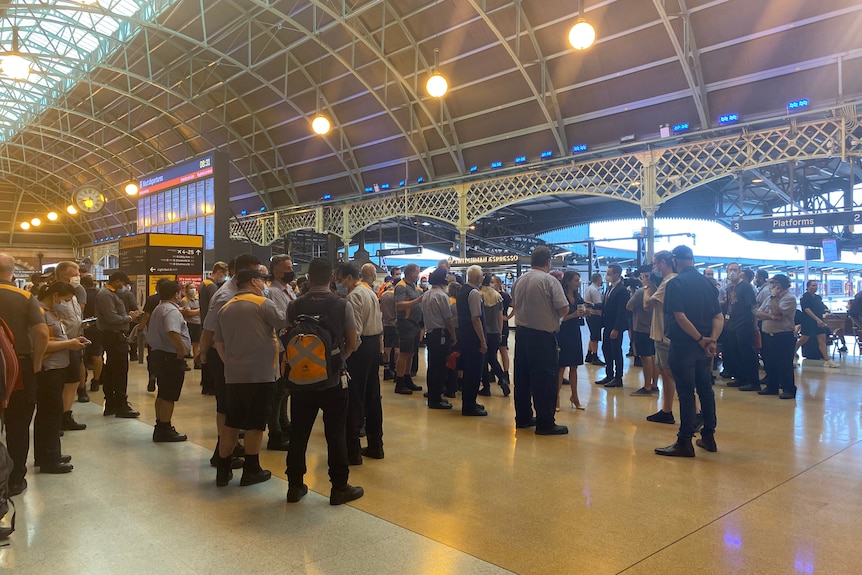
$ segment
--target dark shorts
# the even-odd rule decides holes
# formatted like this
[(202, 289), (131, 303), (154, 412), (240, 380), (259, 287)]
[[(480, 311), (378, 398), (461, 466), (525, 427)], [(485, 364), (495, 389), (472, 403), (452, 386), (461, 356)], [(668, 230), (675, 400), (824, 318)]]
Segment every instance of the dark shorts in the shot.
[(399, 343), (398, 347), (400, 352), (408, 354), (416, 352), (418, 347), (418, 338), (421, 326), (417, 323), (409, 320), (399, 319), (397, 324)]
[(640, 332), (632, 332), (634, 335), (634, 343), (636, 354), (641, 357), (647, 357), (656, 355), (654, 340), (651, 339), (648, 333)]
[(508, 348), (508, 339), (510, 328), (508, 324), (508, 320), (503, 319), (504, 323), (502, 330), (499, 348)]
[(216, 412), (225, 415), (227, 408), (226, 386), (224, 376), (224, 365), (214, 346), (209, 351), (207, 355), (207, 371), (212, 381), (212, 385), (216, 400)]
[(185, 360), (177, 358), (175, 352), (167, 352), (159, 350), (151, 350), (149, 356), (149, 360), (152, 364), (153, 372), (156, 376), (157, 382), (157, 398), (174, 402), (179, 400), (184, 381), (185, 369)]
[(601, 341), (602, 337), (602, 316), (589, 316), (587, 319), (587, 325), (589, 330), (590, 336), (590, 341), (596, 342)]
[(104, 351), (102, 340), (101, 333), (96, 327), (89, 327), (84, 330), (84, 336), (92, 342), (85, 350), (86, 355), (89, 357), (99, 357), (103, 355)]
[(192, 323), (188, 324), (187, 323), (190, 336), (191, 342), (196, 343), (200, 342), (202, 331), (202, 324), (190, 324)]
[(383, 331), (383, 348), (398, 348), (399, 344), (398, 339), (398, 329), (394, 326), (384, 326)]
[(253, 430), (265, 431), (267, 422), (272, 408), (272, 402), (276, 385), (274, 381), (270, 383), (248, 383), (226, 384), (227, 405), (225, 425), (234, 429)]
[(64, 378), (64, 383), (79, 383), (81, 378), (82, 352), (81, 350), (69, 350), (69, 356), (70, 362), (66, 370)]

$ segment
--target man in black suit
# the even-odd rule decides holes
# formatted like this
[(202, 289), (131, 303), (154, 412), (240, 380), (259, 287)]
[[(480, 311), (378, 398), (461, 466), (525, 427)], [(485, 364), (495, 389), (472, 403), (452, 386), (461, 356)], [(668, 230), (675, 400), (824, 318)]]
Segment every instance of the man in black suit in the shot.
[(629, 293), (621, 280), (622, 270), (618, 264), (612, 264), (607, 267), (606, 279), (608, 286), (604, 295), (602, 306), (603, 332), (602, 341), (602, 349), (606, 364), (606, 377), (594, 383), (610, 388), (622, 387), (623, 364), (622, 341), (623, 332), (627, 329), (626, 307), (629, 297)]

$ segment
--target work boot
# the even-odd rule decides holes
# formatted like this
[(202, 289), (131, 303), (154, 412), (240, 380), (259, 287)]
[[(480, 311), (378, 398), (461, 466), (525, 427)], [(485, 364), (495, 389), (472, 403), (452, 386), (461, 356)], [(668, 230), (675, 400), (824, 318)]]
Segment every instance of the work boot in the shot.
[(231, 461), (231, 458), (224, 458), (218, 457), (217, 464), (216, 485), (220, 487), (227, 486), (233, 477)]
[(96, 379), (92, 379), (90, 383), (89, 391), (93, 392), (98, 391), (99, 387), (99, 381)]
[(163, 422), (157, 421), (154, 427), (153, 438), (153, 442), (182, 442), (188, 440), (187, 435), (178, 433), (172, 425), (168, 422)]
[(85, 403), (90, 402), (90, 399), (86, 389), (86, 387), (79, 387), (77, 390), (77, 401), (81, 403)]
[(136, 418), (140, 416), (140, 412), (133, 409), (130, 405), (127, 400), (124, 399), (117, 402), (114, 414), (116, 418)]
[(61, 427), (62, 430), (83, 430), (87, 428), (86, 424), (81, 424), (75, 421), (72, 414), (72, 411), (68, 411), (63, 413)]

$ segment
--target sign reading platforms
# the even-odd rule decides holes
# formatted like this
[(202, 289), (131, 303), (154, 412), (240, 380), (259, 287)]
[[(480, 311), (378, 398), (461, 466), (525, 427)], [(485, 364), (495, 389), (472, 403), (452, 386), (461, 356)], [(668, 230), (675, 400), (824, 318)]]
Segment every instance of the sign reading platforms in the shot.
[(377, 254), (378, 257), (400, 256), (409, 255), (417, 255), (423, 253), (423, 248), (420, 246), (416, 247), (411, 247), (387, 249), (378, 249)]
[(786, 229), (854, 225), (862, 224), (862, 212), (846, 211), (836, 211), (812, 214), (801, 214), (762, 218), (742, 219), (731, 221), (731, 229), (736, 232), (776, 230)]

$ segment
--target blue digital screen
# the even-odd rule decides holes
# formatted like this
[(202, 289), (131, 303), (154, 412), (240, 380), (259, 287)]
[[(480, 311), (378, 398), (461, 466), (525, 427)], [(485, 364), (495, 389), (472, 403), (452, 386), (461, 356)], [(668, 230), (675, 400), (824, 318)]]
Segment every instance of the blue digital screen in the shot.
[(836, 261), (840, 260), (840, 255), (837, 240), (835, 239), (822, 240), (822, 253), (824, 262)]

